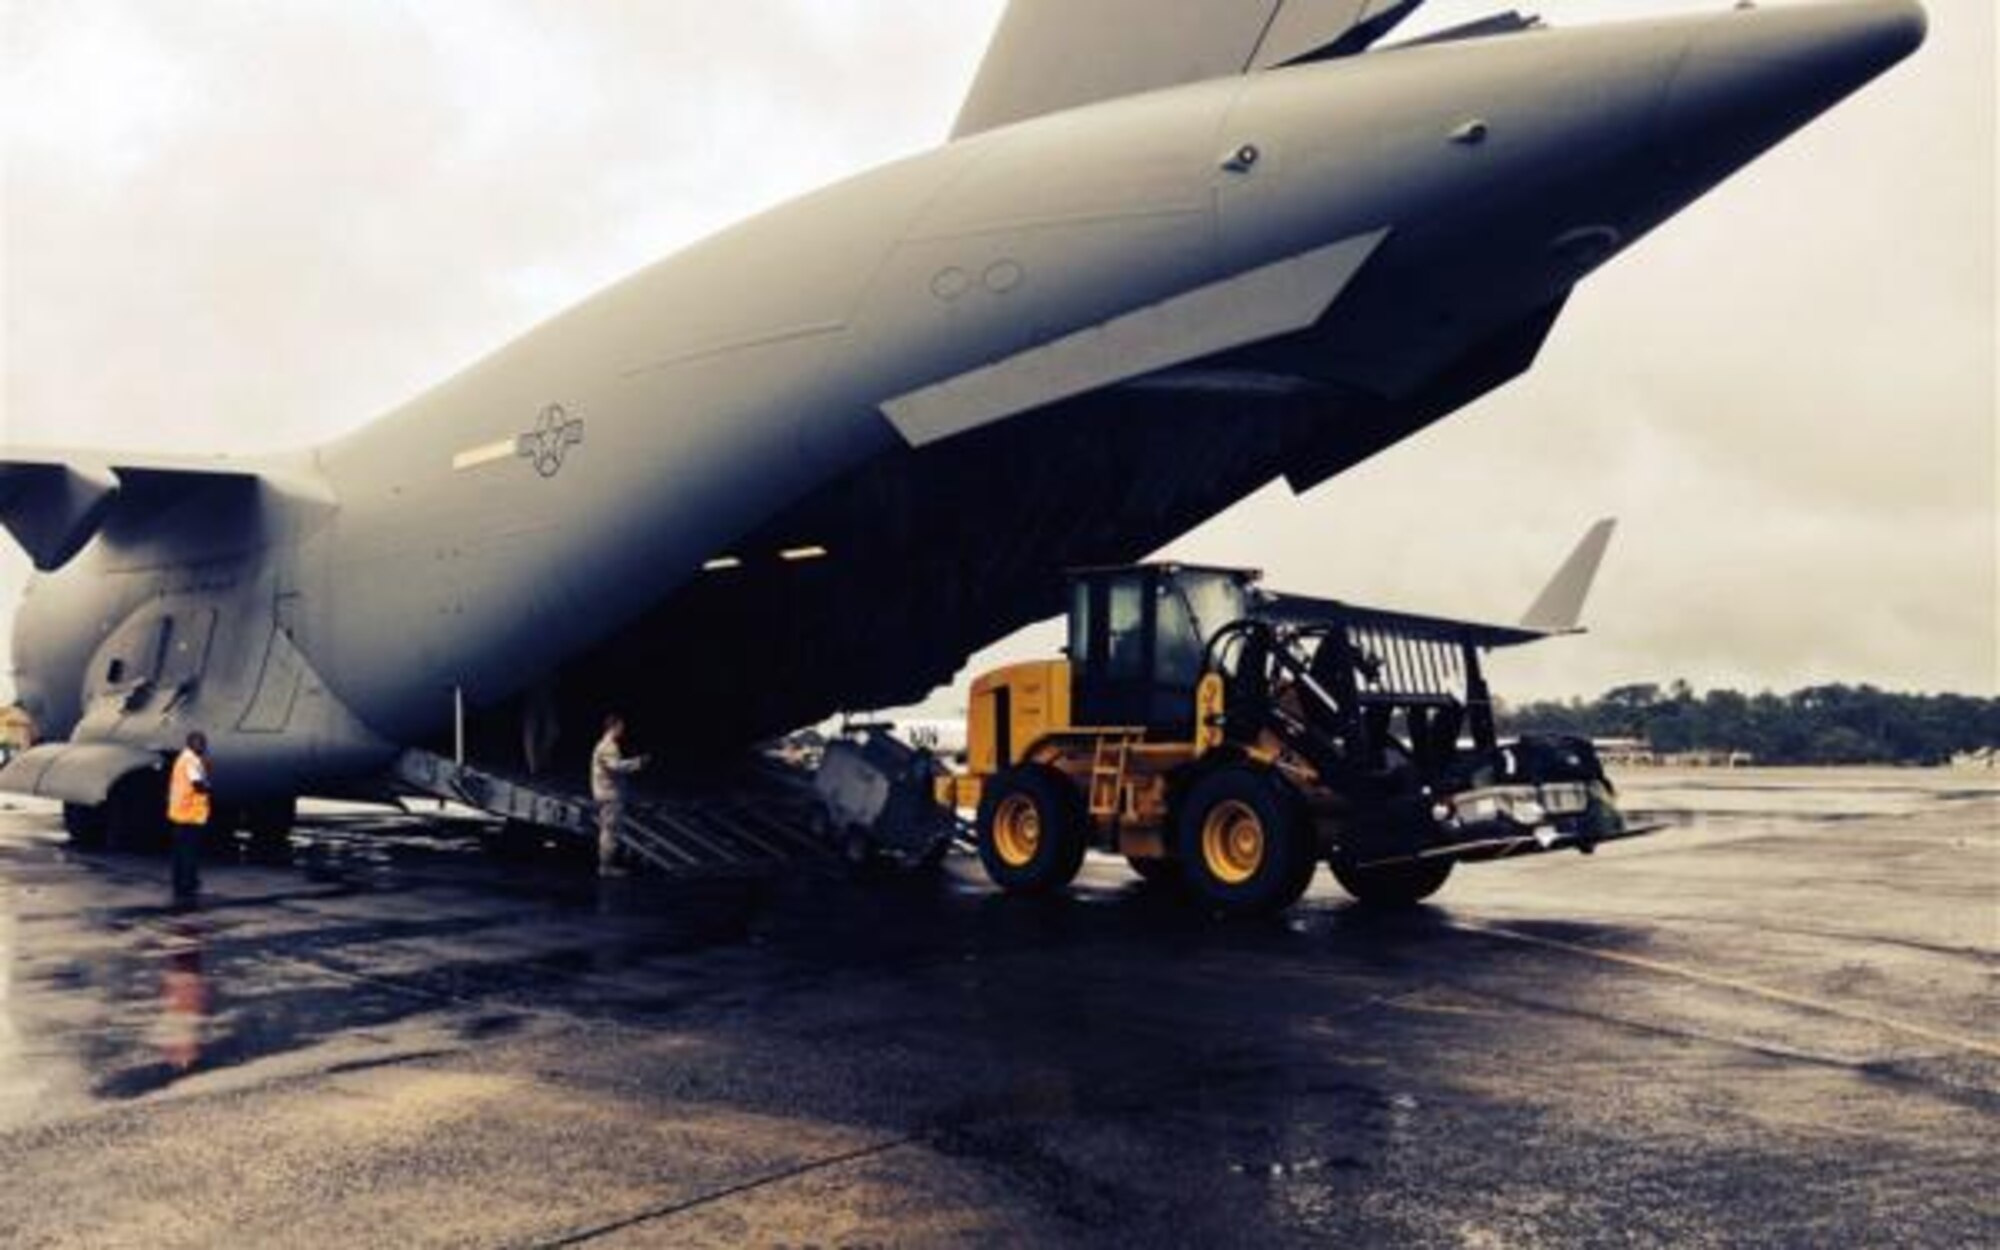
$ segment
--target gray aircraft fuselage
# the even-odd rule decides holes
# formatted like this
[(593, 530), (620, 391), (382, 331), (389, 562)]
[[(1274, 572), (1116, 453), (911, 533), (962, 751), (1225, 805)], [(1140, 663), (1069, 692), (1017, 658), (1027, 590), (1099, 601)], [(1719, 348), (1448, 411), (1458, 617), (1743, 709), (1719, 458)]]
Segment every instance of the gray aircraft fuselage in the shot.
[(771, 210), (630, 277), (366, 427), (314, 450), (156, 492), (135, 485), (81, 554), (33, 583), (15, 624), (16, 685), (44, 736), (164, 748), (201, 726), (243, 792), (329, 792), (380, 770), (398, 748), (449, 734), (456, 690), (495, 741), (515, 742), (524, 712), (570, 723), (613, 705), (632, 710), (660, 742), (734, 746), (839, 709), (908, 700), (947, 678), (971, 651), (1052, 610), (1064, 566), (1135, 559), (1282, 474), (1303, 490), (1527, 369), (1573, 285), (1710, 187), (1918, 46), (1924, 19), (1906, 0), (1848, 2), (1483, 38), (1309, 63), (1111, 100), (967, 137)]

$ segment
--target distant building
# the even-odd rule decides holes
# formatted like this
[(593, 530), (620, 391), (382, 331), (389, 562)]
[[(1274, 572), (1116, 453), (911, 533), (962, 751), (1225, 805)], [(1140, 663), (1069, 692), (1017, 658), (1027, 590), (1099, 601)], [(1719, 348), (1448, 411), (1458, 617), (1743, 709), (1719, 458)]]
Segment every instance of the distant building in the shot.
[(1600, 737), (1593, 739), (1593, 745), (1602, 763), (1609, 767), (1646, 767), (1658, 765), (1661, 761), (1646, 739), (1634, 737)]
[(1593, 745), (1602, 763), (1608, 767), (1738, 768), (1752, 766), (1757, 761), (1751, 753), (1739, 751), (1701, 750), (1663, 753), (1655, 750), (1647, 739), (1635, 737), (1601, 737), (1593, 740)]
[(1660, 763), (1669, 767), (1692, 768), (1735, 768), (1751, 766), (1755, 763), (1755, 757), (1748, 752), (1716, 750), (1699, 750), (1693, 751), (1669, 753), (1659, 757)]

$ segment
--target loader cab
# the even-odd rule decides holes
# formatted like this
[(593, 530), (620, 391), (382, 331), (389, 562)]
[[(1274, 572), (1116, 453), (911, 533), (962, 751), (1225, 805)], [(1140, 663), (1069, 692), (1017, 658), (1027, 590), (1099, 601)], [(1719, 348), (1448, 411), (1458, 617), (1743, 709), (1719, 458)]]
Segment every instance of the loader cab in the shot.
[(1124, 726), (1183, 736), (1192, 732), (1193, 691), (1203, 672), (1206, 645), (1219, 629), (1247, 615), (1258, 572), (1169, 564), (1079, 570), (1071, 574), (1068, 653), (1072, 674), (1071, 704), (1074, 722), (1082, 726)]

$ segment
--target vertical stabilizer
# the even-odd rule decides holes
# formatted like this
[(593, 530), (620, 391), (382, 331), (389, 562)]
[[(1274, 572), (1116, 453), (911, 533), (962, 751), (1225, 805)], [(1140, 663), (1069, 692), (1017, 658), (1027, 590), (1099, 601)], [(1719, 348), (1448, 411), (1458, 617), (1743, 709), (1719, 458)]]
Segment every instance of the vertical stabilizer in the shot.
[(1593, 525), (1536, 599), (1520, 622), (1523, 628), (1550, 634), (1572, 633), (1580, 630), (1582, 610), (1616, 526), (1616, 519), (1603, 519)]
[(1208, 0), (1171, 6), (1171, 17), (1162, 17), (1160, 0), (1010, 0), (953, 130), (954, 139), (1075, 107), (1189, 83), (1249, 73), (1299, 61), (1355, 55), (1365, 51), (1414, 12), (1424, 0)]

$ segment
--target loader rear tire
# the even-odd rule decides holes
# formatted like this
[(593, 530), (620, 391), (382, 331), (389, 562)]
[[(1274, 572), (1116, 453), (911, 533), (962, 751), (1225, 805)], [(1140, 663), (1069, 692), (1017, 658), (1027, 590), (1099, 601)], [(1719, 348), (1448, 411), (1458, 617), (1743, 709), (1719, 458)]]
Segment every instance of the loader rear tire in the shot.
[(1031, 765), (1002, 771), (985, 786), (977, 817), (978, 854), (989, 878), (1007, 892), (1025, 894), (1046, 893), (1066, 887), (1079, 871), (1085, 851), (1085, 818), (1077, 791), (1065, 777), (1049, 769)]

